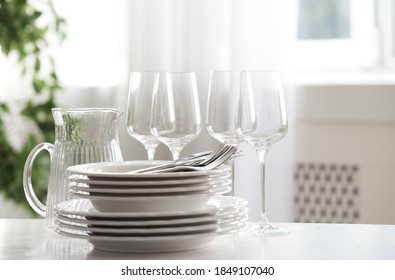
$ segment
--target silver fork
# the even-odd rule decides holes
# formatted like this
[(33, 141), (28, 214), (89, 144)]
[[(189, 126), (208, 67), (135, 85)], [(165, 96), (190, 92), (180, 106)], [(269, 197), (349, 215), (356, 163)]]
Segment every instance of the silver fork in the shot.
[(153, 173), (164, 172), (168, 172), (191, 171), (207, 171), (215, 168), (219, 166), (228, 160), (234, 155), (237, 150), (236, 146), (227, 145), (221, 152), (222, 153), (216, 153), (214, 157), (210, 158), (210, 160), (204, 160), (200, 163), (196, 165), (182, 165), (174, 166), (153, 171)]
[(181, 158), (173, 162), (157, 166), (145, 168), (128, 172), (126, 173), (139, 173), (154, 172), (178, 166), (198, 166), (205, 163), (213, 160), (218, 157), (228, 149), (228, 145), (221, 144), (212, 151), (210, 152), (203, 152), (192, 155), (185, 158)]
[(215, 149), (205, 156), (202, 157), (195, 160), (195, 161), (188, 163), (182, 163), (177, 165), (189, 165), (196, 166), (208, 164), (210, 162), (214, 160), (220, 156), (228, 150), (228, 145), (223, 144), (219, 144)]
[(153, 171), (160, 170), (166, 168), (174, 167), (180, 165), (196, 164), (196, 163), (201, 161), (211, 153), (207, 151), (206, 152), (202, 152), (194, 154), (191, 155), (186, 157), (180, 158), (177, 160), (173, 161), (169, 163), (144, 168), (136, 170), (124, 172), (127, 173), (145, 173)]

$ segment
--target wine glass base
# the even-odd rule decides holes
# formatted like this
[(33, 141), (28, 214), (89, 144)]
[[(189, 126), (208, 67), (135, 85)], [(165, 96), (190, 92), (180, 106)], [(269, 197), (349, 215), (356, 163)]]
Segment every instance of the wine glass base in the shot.
[(276, 226), (269, 223), (257, 222), (259, 223), (248, 223), (247, 226), (246, 230), (248, 234), (260, 236), (263, 235), (274, 235), (285, 234), (290, 232), (290, 229)]

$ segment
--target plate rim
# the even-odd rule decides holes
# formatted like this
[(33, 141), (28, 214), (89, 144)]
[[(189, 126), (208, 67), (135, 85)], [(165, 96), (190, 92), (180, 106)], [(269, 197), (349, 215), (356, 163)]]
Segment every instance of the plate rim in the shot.
[[(86, 199), (82, 198), (73, 199), (61, 202), (55, 205), (54, 208), (57, 212), (64, 213), (71, 215), (79, 215), (82, 213), (87, 214), (84, 216), (93, 216), (98, 218), (119, 217), (117, 218), (156, 217), (184, 217), (198, 215), (210, 215), (236, 207), (243, 207), (248, 205), (248, 201), (243, 198), (231, 196), (214, 196), (216, 197), (211, 197), (207, 203), (207, 208), (203, 209), (195, 210), (185, 210), (157, 212), (152, 211), (148, 212), (114, 212), (108, 213), (99, 211), (94, 208), (91, 201)], [(79, 208), (84, 207), (89, 207), (89, 210), (81, 211), (81, 209), (77, 211), (75, 210), (69, 210), (64, 208), (70, 208), (74, 205), (69, 205), (74, 202), (81, 204), (74, 206), (74, 208), (78, 206)], [(63, 210), (58, 208), (63, 207)], [(229, 201), (233, 200), (233, 202)]]
[(74, 165), (67, 168), (68, 175), (77, 174), (84, 175), (90, 178), (120, 178), (124, 179), (129, 178), (129, 179), (144, 178), (167, 178), (171, 177), (175, 178), (186, 177), (196, 177), (207, 176), (215, 174), (231, 170), (229, 165), (222, 165), (214, 169), (203, 171), (172, 172), (150, 173), (120, 173), (97, 171), (96, 172), (90, 171), (85, 170), (87, 169), (98, 168), (102, 168), (107, 166), (122, 165), (131, 165), (135, 164), (150, 163), (152, 166), (156, 163), (161, 164), (166, 163), (170, 163), (173, 161), (164, 161), (156, 160), (152, 161), (144, 160), (139, 160), (135, 161), (122, 161), (106, 162), (90, 163)]

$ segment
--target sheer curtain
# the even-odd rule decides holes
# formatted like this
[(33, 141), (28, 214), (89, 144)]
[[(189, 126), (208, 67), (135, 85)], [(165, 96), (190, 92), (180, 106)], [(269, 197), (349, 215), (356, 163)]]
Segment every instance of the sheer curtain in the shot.
[[(289, 27), (283, 24), (287, 1), (253, 0), (166, 0), (162, 1), (150, 0), (135, 0), (129, 2), (127, 11), (128, 25), (128, 71), (153, 71), (158, 70), (181, 71), (194, 71), (197, 75), (202, 116), (205, 116), (208, 85), (210, 70), (237, 70), (284, 69), (283, 48), (292, 31)], [(273, 146), (268, 155), (267, 172), (267, 210), (271, 221), (292, 221), (292, 211), (293, 117), (292, 87), (288, 86), (285, 74), (287, 100), (290, 125), (288, 136)], [(254, 219), (258, 219), (259, 207), (259, 167), (257, 155), (248, 145), (241, 144), (245, 156), (236, 160), (236, 195), (249, 199), (251, 211), (250, 216)], [(142, 145), (131, 139), (124, 133), (125, 157), (130, 159), (147, 157)], [(216, 143), (208, 134), (204, 128), (202, 134), (184, 149), (184, 153), (210, 148)], [(118, 97), (118, 105), (126, 104), (126, 88)], [(168, 151), (161, 145), (158, 157), (169, 157)]]
[[(59, 106), (94, 107), (117, 106), (126, 112), (126, 103), (129, 71), (155, 71), (160, 70), (196, 72), (203, 118), (205, 116), (208, 85), (210, 70), (235, 70), (284, 69), (284, 39), (289, 27), (283, 24), (289, 1), (253, 0), (121, 0), (114, 1), (104, 0), (95, 1), (89, 0), (77, 2), (56, 0), (55, 5), (60, 15), (66, 18), (68, 30), (68, 37), (64, 44), (53, 48), (60, 78), (64, 86), (64, 92), (58, 95)], [(286, 86), (287, 100), (290, 125), (288, 135), (270, 150), (267, 160), (267, 194), (268, 200), (267, 211), (271, 221), (292, 221), (292, 210), (293, 116), (291, 87)], [(259, 175), (257, 154), (247, 144), (241, 144), (245, 156), (236, 161), (236, 195), (247, 198), (252, 210), (250, 214), (253, 219), (258, 219), (259, 207)], [(125, 124), (120, 123), (120, 138), (125, 160), (146, 159), (146, 154), (142, 145), (127, 135)], [(186, 146), (184, 153), (211, 148), (217, 143), (207, 134), (205, 127), (197, 140)], [(161, 144), (157, 158), (170, 158), (170, 152)]]

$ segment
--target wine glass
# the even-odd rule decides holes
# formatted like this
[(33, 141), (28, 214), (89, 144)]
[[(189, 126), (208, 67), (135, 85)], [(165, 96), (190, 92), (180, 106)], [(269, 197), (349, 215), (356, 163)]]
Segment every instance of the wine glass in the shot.
[(153, 135), (170, 149), (174, 160), (178, 159), (184, 146), (196, 138), (202, 129), (200, 107), (195, 73), (191, 72), (161, 72), (156, 75), (154, 86), (153, 100), (151, 113), (151, 131)]
[(239, 108), (236, 125), (238, 133), (242, 136), (244, 141), (252, 145), (258, 154), (261, 168), (261, 213), (260, 222), (250, 225), (249, 230), (252, 233), (257, 235), (283, 233), (289, 232), (288, 229), (278, 227), (269, 223), (266, 212), (265, 205), (265, 160), (270, 146), (285, 136), (287, 132), (287, 120), (285, 104), (282, 85), (279, 71), (246, 71), (241, 73), (241, 84)]
[(147, 152), (149, 161), (154, 159), (155, 151), (160, 142), (156, 138), (151, 132), (150, 127), (151, 110), (154, 81), (157, 72), (131, 72), (130, 78), (127, 107), (127, 130), (128, 134), (143, 144)]
[[(207, 107), (207, 118), (206, 122), (207, 126), (207, 130), (212, 137), (225, 144), (237, 146), (242, 140), (236, 130), (236, 121), (238, 106), (240, 86), (240, 71), (213, 71), (210, 76)], [(232, 185), (234, 181), (234, 160), (232, 159), (228, 162), (231, 166), (232, 178)], [(232, 188), (230, 195), (234, 195), (234, 185)]]

